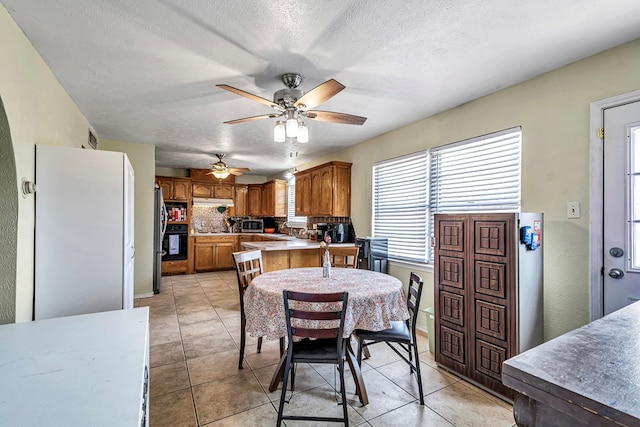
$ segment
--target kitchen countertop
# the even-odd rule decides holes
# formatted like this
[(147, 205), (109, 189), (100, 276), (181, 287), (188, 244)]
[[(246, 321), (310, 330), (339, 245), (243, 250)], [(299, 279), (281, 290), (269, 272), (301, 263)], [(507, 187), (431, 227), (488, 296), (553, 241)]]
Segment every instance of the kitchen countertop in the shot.
[(278, 233), (239, 233), (217, 232), (191, 232), (190, 235), (194, 237), (201, 236), (257, 236), (271, 238), (275, 240), (305, 240), (303, 239), (299, 239), (294, 236)]
[[(242, 244), (243, 248), (252, 249), (258, 249), (264, 251), (277, 251), (288, 250), (311, 249), (320, 249), (320, 242), (303, 239), (294, 238), (289, 240), (250, 242), (243, 242)], [(347, 247), (354, 246), (354, 243), (344, 243), (340, 244), (331, 244), (330, 247)]]

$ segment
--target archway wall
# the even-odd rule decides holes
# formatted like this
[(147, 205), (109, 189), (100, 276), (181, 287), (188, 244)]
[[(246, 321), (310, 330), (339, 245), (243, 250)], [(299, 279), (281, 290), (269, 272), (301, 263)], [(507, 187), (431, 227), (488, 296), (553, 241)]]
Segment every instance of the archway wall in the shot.
[[(0, 5), (0, 97), (4, 104), (16, 166), (10, 172), (13, 176), (11, 181), (0, 180), (0, 195), (8, 194), (18, 208), (7, 213), (3, 208), (3, 215), (11, 216), (17, 224), (14, 247), (3, 248), (7, 256), (0, 261), (0, 277), (13, 274), (14, 280), (6, 287), (0, 288), (0, 319), (6, 307), (12, 305), (16, 322), (32, 320), (34, 271), (34, 195), (22, 198), (19, 187), (23, 177), (34, 182), (35, 144), (43, 144), (81, 147), (87, 140), (90, 126), (87, 120), (25, 36), (9, 15), (4, 6)], [(79, 65), (78, 73), (84, 72)]]

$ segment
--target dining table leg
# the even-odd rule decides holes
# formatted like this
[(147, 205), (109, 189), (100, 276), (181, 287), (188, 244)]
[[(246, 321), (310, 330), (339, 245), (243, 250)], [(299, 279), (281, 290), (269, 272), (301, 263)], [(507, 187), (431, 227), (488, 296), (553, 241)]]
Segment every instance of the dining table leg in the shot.
[(356, 392), (362, 405), (368, 405), (368, 397), (366, 389), (362, 375), (361, 370), (351, 344), (351, 340), (347, 338), (346, 342), (347, 346), (346, 357), (350, 370), (356, 386)]

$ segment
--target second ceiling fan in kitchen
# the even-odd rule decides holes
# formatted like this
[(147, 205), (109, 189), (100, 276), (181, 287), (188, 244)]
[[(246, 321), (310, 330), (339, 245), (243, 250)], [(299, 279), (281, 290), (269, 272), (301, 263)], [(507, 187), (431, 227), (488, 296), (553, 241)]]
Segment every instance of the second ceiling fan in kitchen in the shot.
[(218, 162), (211, 164), (212, 170), (208, 173), (221, 180), (226, 178), (230, 175), (241, 175), (245, 172), (249, 172), (251, 170), (247, 168), (230, 168), (223, 160), (226, 154), (215, 154), (218, 158)]
[(273, 101), (225, 84), (219, 84), (218, 87), (273, 108), (277, 112), (231, 120), (223, 123), (233, 124), (269, 118), (278, 118), (274, 131), (274, 141), (279, 142), (285, 142), (286, 138), (295, 139), (300, 143), (308, 141), (308, 131), (304, 122), (305, 119), (336, 123), (361, 125), (366, 121), (366, 117), (337, 112), (313, 110), (318, 105), (328, 100), (343, 90), (345, 86), (333, 79), (328, 80), (305, 93), (298, 87), (302, 81), (302, 76), (297, 73), (287, 73), (280, 76), (286, 88), (276, 91), (273, 96)]

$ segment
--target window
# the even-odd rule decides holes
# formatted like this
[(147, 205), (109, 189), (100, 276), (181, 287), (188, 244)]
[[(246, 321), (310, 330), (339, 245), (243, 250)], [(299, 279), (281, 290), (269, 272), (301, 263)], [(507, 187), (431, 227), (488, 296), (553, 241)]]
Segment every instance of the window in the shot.
[(303, 227), (307, 225), (307, 216), (295, 216), (295, 177), (288, 178), (288, 210), (287, 221), (293, 225), (299, 226)]
[(388, 255), (390, 259), (402, 260), (421, 263), (426, 263), (428, 259), (427, 245), (428, 217), (428, 151), (416, 153), (378, 163), (373, 166), (373, 205), (373, 233), (375, 237), (385, 237), (389, 239), (388, 246)]
[(515, 128), (374, 164), (373, 231), (375, 237), (387, 237), (389, 241), (389, 259), (427, 264), (433, 260), (430, 243), (433, 235), (433, 213), (476, 212), (482, 211), (501, 212), (519, 212), (521, 203), (520, 190), (521, 162), (521, 128)]

